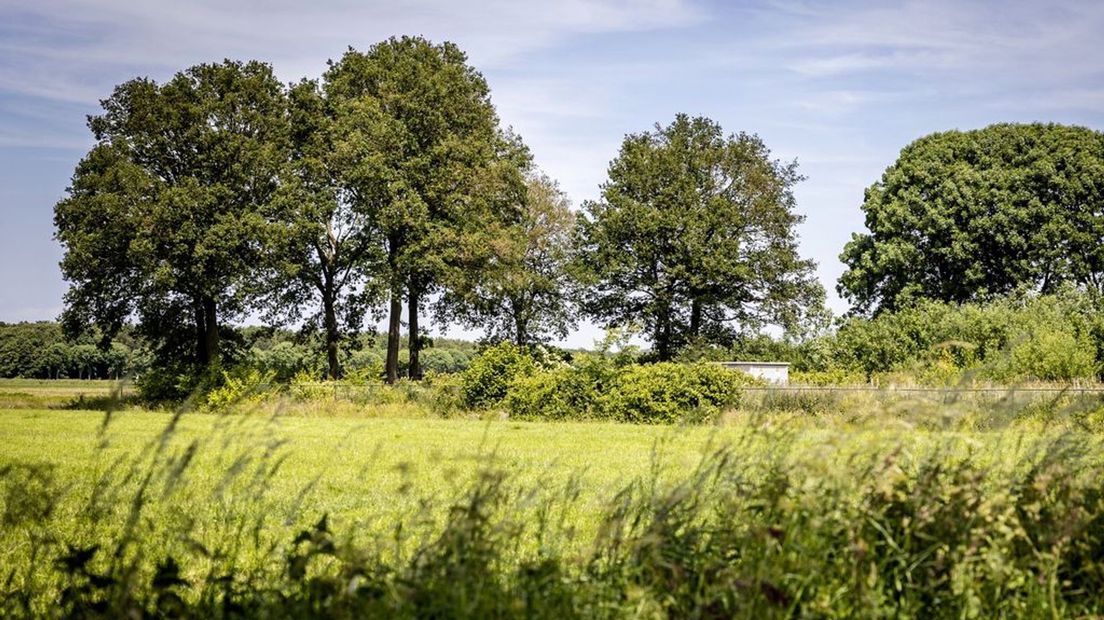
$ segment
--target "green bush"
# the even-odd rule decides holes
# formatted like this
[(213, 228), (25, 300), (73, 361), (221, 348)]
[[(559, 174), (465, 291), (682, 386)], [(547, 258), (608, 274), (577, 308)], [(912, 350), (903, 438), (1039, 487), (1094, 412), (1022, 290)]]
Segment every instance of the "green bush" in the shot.
[(756, 383), (749, 376), (709, 363), (682, 364), (669, 362), (644, 365), (616, 365), (606, 357), (587, 358), (581, 365), (539, 372), (516, 378), (512, 383), (504, 401), (505, 407), (513, 417), (541, 419), (576, 419), (599, 418), (633, 422), (659, 423), (680, 421), (689, 417), (698, 419), (712, 417), (724, 409), (738, 404), (742, 386)]
[(606, 417), (604, 397), (614, 386), (622, 369), (632, 364), (634, 359), (630, 356), (599, 353), (579, 355), (572, 365), (563, 364), (555, 365), (552, 369), (516, 378), (511, 384), (504, 401), (505, 408), (515, 417), (539, 419), (582, 419)]
[(254, 404), (259, 402), (272, 392), (277, 372), (270, 370), (266, 371), (256, 368), (237, 368), (230, 372), (223, 372), (221, 385), (207, 392), (205, 399), (206, 407), (213, 411), (224, 411), (237, 404)]
[(866, 384), (866, 377), (861, 373), (840, 368), (834, 368), (829, 370), (815, 371), (791, 371), (789, 375), (790, 383), (798, 385), (813, 386), (836, 386), (857, 385)]
[(565, 367), (516, 378), (512, 383), (504, 400), (504, 407), (513, 417), (535, 419), (551, 419), (556, 420), (589, 418), (597, 415), (596, 407), (598, 403), (593, 385), (586, 382), (582, 374), (575, 368)]
[(675, 422), (692, 415), (701, 418), (712, 417), (725, 408), (737, 406), (740, 395), (740, 388), (753, 382), (747, 375), (725, 369), (719, 365), (706, 363), (682, 364), (666, 362), (647, 365), (628, 366), (620, 373), (613, 389), (603, 398), (606, 417), (618, 420), (636, 422)]
[(508, 342), (504, 342), (485, 349), (475, 358), (461, 376), (461, 397), (464, 404), (470, 408), (484, 408), (499, 404), (507, 394), (510, 384), (515, 378), (531, 374), (536, 371), (537, 366), (530, 353)]
[(154, 366), (137, 376), (135, 382), (142, 400), (146, 402), (155, 404), (182, 401), (198, 391), (204, 380), (203, 373), (191, 365), (181, 363), (164, 366)]
[(852, 317), (842, 322), (835, 332), (821, 337), (813, 348), (828, 352), (809, 370), (860, 373), (868, 380), (887, 374), (925, 384), (951, 385), (975, 377), (1005, 381), (1037, 380), (1068, 381), (1097, 377), (1104, 359), (1104, 305), (1096, 295), (1070, 289), (1051, 295), (1018, 294), (984, 303), (957, 304), (925, 300), (894, 313), (885, 313), (872, 318)]
[(1098, 371), (1093, 344), (1085, 334), (1076, 334), (1058, 328), (1041, 326), (1029, 336), (1011, 347), (1010, 356), (1011, 371), (1015, 378), (1065, 382), (1095, 377)]

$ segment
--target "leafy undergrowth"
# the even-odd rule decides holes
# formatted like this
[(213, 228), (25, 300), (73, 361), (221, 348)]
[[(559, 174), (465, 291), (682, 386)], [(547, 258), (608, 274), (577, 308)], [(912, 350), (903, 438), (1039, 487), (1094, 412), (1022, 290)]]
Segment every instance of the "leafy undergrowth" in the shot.
[[(1104, 612), (1104, 450), (1097, 436), (1083, 433), (855, 433), (850, 436), (745, 423), (723, 430), (684, 428), (666, 436), (630, 425), (481, 423), (470, 421), (379, 422), (372, 434), (416, 432), (417, 460), (443, 460), (428, 446), (506, 433), (546, 435), (470, 450), (457, 460), (456, 485), (431, 491), (401, 463), (397, 486), (340, 489), (391, 461), (356, 450), (340, 453), (347, 470), (304, 469), (301, 461), (323, 445), (338, 452), (340, 441), (317, 436), (331, 420), (294, 423), (292, 437), (245, 416), (122, 414), (99, 422), (97, 457), (66, 467), (64, 455), (36, 460), (7, 446), (0, 461), (2, 617), (611, 617), (847, 617), (1094, 616)], [(531, 463), (535, 455), (564, 449), (543, 438), (553, 430), (597, 465), (631, 459), (643, 440), (653, 441), (648, 457), (626, 467), (632, 474), (614, 486), (596, 485), (588, 472)], [(132, 423), (157, 415), (159, 433), (136, 434)], [(296, 440), (309, 443), (308, 455), (295, 449)], [(528, 451), (523, 459), (512, 456), (522, 443)], [(88, 415), (45, 411), (42, 416)]]

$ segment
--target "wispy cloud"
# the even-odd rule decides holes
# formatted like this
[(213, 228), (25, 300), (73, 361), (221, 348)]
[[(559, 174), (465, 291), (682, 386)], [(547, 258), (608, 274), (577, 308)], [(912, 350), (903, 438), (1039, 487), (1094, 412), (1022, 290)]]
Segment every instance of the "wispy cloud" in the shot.
[[(728, 131), (758, 131), (780, 159), (797, 158), (809, 179), (798, 187), (799, 209), (808, 215), (802, 249), (819, 262), (829, 291), (841, 267), (835, 259), (851, 232), (862, 229), (861, 195), (907, 143), (931, 131), (1011, 120), (1044, 120), (1104, 127), (1104, 54), (1099, 54), (1104, 23), (1104, 1), (846, 0), (828, 3), (817, 0), (531, 0), (321, 0), (307, 5), (299, 0), (146, 0), (0, 0), (0, 156), (19, 166), (0, 167), (0, 207), (23, 210), (24, 220), (8, 218), (0, 229), (0, 248), (29, 243), (34, 234), (48, 245), (49, 209), (89, 139), (83, 120), (118, 83), (143, 74), (160, 80), (189, 65), (230, 57), (270, 61), (284, 81), (318, 75), (350, 45), (363, 49), (393, 34), (417, 34), (458, 43), (488, 78), (500, 116), (520, 132), (540, 165), (559, 181), (576, 203), (595, 196), (624, 134), (668, 122), (677, 111), (711, 116)], [(59, 286), (55, 266), (47, 261), (24, 288), (43, 290), (41, 298), (23, 303), (50, 308)], [(49, 170), (58, 187), (25, 178), (44, 158), (64, 155), (69, 148), (72, 159)], [(0, 263), (0, 290), (22, 290), (20, 273)], [(0, 320), (6, 316), (14, 301), (0, 300)], [(16, 228), (20, 221), (35, 222), (35, 228)]]
[(681, 0), (632, 2), (625, 0), (568, 0), (564, 2), (544, 2), (419, 0), (399, 3), (342, 1), (305, 5), (300, 2), (192, 2), (108, 0), (77, 3), (45, 0), (4, 9), (6, 25), (0, 27), (6, 64), (0, 91), (70, 100), (87, 96), (87, 92), (73, 87), (105, 80), (113, 83), (134, 70), (170, 71), (191, 63), (228, 57), (257, 57), (272, 61), (287, 80), (321, 72), (325, 59), (340, 54), (347, 45), (363, 47), (393, 34), (423, 34), (432, 38), (458, 40), (481, 67), (502, 67), (518, 60), (525, 53), (555, 45), (580, 34), (633, 31), (690, 24), (701, 17), (697, 11)]

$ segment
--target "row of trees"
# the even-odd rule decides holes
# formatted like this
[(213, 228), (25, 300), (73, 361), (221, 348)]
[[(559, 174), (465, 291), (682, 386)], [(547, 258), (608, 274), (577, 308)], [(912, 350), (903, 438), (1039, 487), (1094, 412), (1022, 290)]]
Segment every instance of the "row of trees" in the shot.
[(778, 163), (754, 134), (725, 135), (714, 121), (680, 115), (669, 125), (626, 137), (598, 201), (586, 203), (576, 215), (554, 181), (538, 173), (521, 138), (499, 124), (486, 82), (455, 46), (406, 37), (391, 39), (333, 61), (321, 79), (282, 85), (264, 62), (227, 62), (190, 67), (163, 84), (141, 78), (119, 85), (89, 122), (97, 144), (78, 166), (67, 196), (54, 208), (57, 237), (66, 250), (61, 269), (71, 284), (62, 321), (70, 334), (96, 329), (106, 343), (129, 321), (152, 344), (156, 363), (163, 367), (212, 368), (219, 364), (236, 320), (261, 313), (271, 324), (303, 323), (322, 332), (329, 377), (342, 375), (340, 350), (370, 314), (387, 316), (386, 379), (396, 381), (405, 304), (409, 376), (421, 377), (422, 323), (428, 311), (437, 321), (483, 328), (491, 339), (510, 339), (522, 345), (567, 334), (580, 314), (611, 326), (634, 321), (648, 331), (659, 359), (670, 359), (686, 342), (731, 340), (739, 332), (772, 323), (792, 328), (818, 313), (824, 293), (812, 276), (813, 264), (797, 255), (793, 187), (800, 179), (795, 164)]
[(144, 348), (128, 337), (117, 338), (108, 348), (98, 347), (93, 339), (85, 338), (75, 341), (65, 340), (58, 324), (51, 322), (0, 324), (0, 377), (8, 378), (15, 377), (43, 379), (73, 378), (82, 379), (117, 379), (142, 367), (145, 362)]
[[(651, 342), (655, 359), (668, 360), (690, 345), (730, 345), (773, 324), (792, 336), (814, 333), (829, 323), (812, 263), (797, 252), (794, 186), (802, 179), (794, 163), (779, 162), (755, 134), (727, 134), (711, 119), (679, 115), (669, 124), (626, 136), (596, 199), (575, 212), (555, 182), (539, 172), (521, 138), (499, 123), (486, 82), (456, 46), (407, 37), (386, 40), (363, 52), (350, 49), (318, 79), (283, 85), (264, 62), (230, 62), (193, 66), (163, 84), (141, 78), (119, 85), (89, 122), (97, 144), (78, 166), (67, 196), (55, 208), (56, 235), (67, 250), (61, 268), (71, 284), (62, 321), (68, 334), (99, 333), (103, 347), (129, 322), (152, 345), (156, 365), (188, 372), (218, 366), (241, 318), (262, 316), (272, 325), (300, 324), (321, 334), (328, 376), (339, 377), (350, 345), (368, 317), (387, 318), (386, 379), (398, 379), (405, 307), (407, 374), (421, 377), (425, 318), (484, 330), (488, 338), (526, 345), (566, 335), (581, 316), (608, 327), (636, 324)], [(896, 312), (928, 299), (957, 303), (997, 299), (1017, 290), (1048, 294), (1068, 285), (1099, 293), (1104, 279), (1104, 134), (1083, 128), (1031, 123), (934, 134), (909, 145), (865, 195), (868, 234), (854, 234), (840, 258), (848, 266), (837, 287), (859, 316)]]
[[(66, 338), (58, 322), (42, 322), (0, 323), (0, 378), (56, 379), (61, 378), (96, 379), (113, 379), (147, 375), (152, 363), (151, 348), (130, 329), (123, 330), (106, 349), (97, 346), (95, 335), (89, 334), (75, 340)], [(234, 331), (222, 345), (228, 356), (245, 366), (272, 373), (278, 381), (289, 381), (295, 376), (317, 378), (326, 362), (321, 334), (253, 326), (248, 326)], [(454, 373), (464, 371), (479, 351), (475, 342), (436, 337), (422, 353), (422, 362), (426, 370), (438, 373)], [(367, 378), (381, 375), (386, 355), (386, 339), (369, 332), (350, 337), (342, 363), (343, 368)], [(405, 351), (400, 351), (399, 370), (406, 373), (409, 361)]]

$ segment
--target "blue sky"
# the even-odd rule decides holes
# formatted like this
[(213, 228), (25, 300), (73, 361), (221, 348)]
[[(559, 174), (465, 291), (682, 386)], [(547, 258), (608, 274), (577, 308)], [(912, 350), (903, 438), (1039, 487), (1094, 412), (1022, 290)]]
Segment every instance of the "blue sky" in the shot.
[[(417, 34), (458, 43), (487, 78), (501, 118), (520, 133), (532, 149), (538, 164), (559, 182), (576, 204), (594, 198), (624, 134), (669, 122), (678, 111), (709, 116), (729, 131), (757, 132), (780, 159), (797, 159), (807, 179), (797, 188), (798, 210), (808, 218), (800, 230), (803, 255), (815, 259), (835, 312), (847, 308), (834, 294), (839, 252), (852, 233), (863, 230), (862, 194), (908, 142), (932, 131), (974, 128), (1001, 121), (1053, 121), (1104, 129), (1104, 2), (735, 2), (588, 0), (545, 2), (455, 0), (272, 2), (121, 0), (82, 2), (0, 0), (0, 321), (50, 319), (58, 316), (66, 287), (56, 266), (62, 251), (52, 239), (52, 206), (63, 194), (76, 163), (92, 143), (84, 122), (115, 84), (140, 75), (160, 80), (189, 65), (226, 58), (266, 60), (285, 81), (318, 76), (348, 45), (362, 49), (393, 34)], [(568, 343), (588, 345), (598, 332), (586, 326)]]

